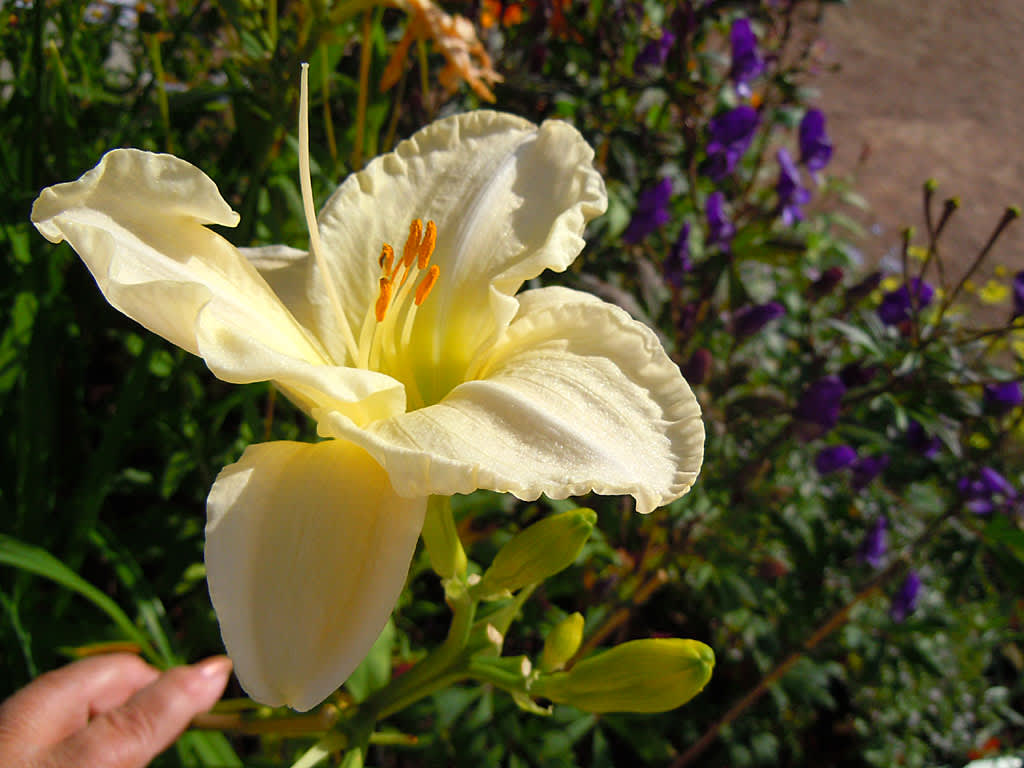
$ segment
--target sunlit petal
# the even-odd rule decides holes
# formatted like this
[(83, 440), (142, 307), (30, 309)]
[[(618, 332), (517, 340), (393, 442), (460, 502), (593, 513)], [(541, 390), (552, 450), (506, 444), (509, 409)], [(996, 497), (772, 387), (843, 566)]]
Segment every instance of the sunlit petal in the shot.
[(521, 311), (488, 359), (479, 365), (479, 378), (460, 385), (440, 403), (370, 425), (364, 430), (355, 429), (339, 415), (322, 419), (321, 429), (359, 442), (385, 466), (397, 491), (406, 495), (466, 493), (478, 487), (510, 492), (522, 499), (531, 500), (544, 493), (556, 499), (590, 492), (633, 495), (642, 513), (683, 495), (694, 482), (702, 461), (704, 432), (696, 399), (652, 332), (616, 307), (561, 287), (524, 292)]
[(340, 686), (363, 658), (382, 629), (402, 589), (424, 516), (425, 498), (405, 499), (396, 496), (383, 469), (360, 448), (342, 440), (311, 444), (279, 442), (250, 445), (240, 460), (222, 470), (209, 496), (206, 552), (207, 578), (224, 640), (241, 684), (253, 698), (271, 706), (285, 704), (301, 711), (313, 707)]
[[(346, 180), (319, 214), (322, 237), (350, 326), (359, 328), (364, 310), (376, 296), (379, 273), (377, 258), (384, 241), (398, 247), (406, 240), (410, 220), (416, 217), (437, 222), (438, 239), (432, 262), (440, 267), (440, 278), (430, 298), (422, 306), (413, 339), (417, 349), (455, 377), (479, 346), (502, 329), (515, 313), (517, 304), (512, 297), (524, 281), (540, 274), (545, 269), (564, 270), (583, 248), (582, 232), (587, 221), (606, 209), (604, 182), (592, 166), (593, 151), (575, 129), (561, 121), (548, 121), (539, 127), (512, 115), (477, 110), (435, 122)], [(320, 305), (319, 337), (340, 350), (339, 334), (331, 332), (330, 306)]]

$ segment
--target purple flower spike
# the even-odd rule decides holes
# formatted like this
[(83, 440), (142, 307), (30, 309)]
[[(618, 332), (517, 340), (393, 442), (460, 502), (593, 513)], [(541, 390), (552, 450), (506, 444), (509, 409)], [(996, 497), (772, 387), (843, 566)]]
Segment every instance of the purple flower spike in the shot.
[(749, 305), (738, 310), (733, 317), (733, 330), (737, 339), (743, 339), (756, 333), (769, 323), (785, 314), (785, 308), (779, 302), (770, 302), (765, 304)]
[(984, 386), (983, 396), (984, 402), (991, 410), (1001, 413), (1005, 413), (1024, 403), (1024, 391), (1018, 381), (1008, 381)]
[(681, 288), (685, 274), (693, 270), (689, 255), (689, 240), (691, 227), (689, 222), (684, 222), (679, 235), (673, 245), (664, 268), (666, 278), (670, 285), (677, 289)]
[(838, 471), (851, 465), (856, 461), (857, 457), (856, 451), (846, 443), (824, 447), (817, 455), (815, 459), (815, 466), (820, 475), (826, 475)]
[(792, 226), (795, 222), (803, 219), (803, 214), (801, 206), (809, 202), (811, 196), (809, 190), (802, 185), (799, 170), (793, 161), (788, 151), (784, 148), (780, 148), (777, 153), (780, 172), (776, 188), (778, 199), (778, 212), (785, 226)]
[(671, 179), (665, 177), (653, 186), (645, 188), (640, 194), (637, 204), (637, 208), (626, 230), (623, 234), (623, 240), (632, 244), (637, 243), (668, 222), (670, 217), (668, 208), (673, 189)]
[(634, 62), (634, 74), (639, 75), (645, 74), (650, 70), (663, 68), (676, 39), (675, 33), (665, 30), (659, 39), (648, 42), (637, 56)]
[(730, 76), (739, 95), (745, 98), (749, 97), (751, 92), (748, 83), (764, 70), (764, 62), (757, 50), (757, 39), (753, 32), (749, 20), (745, 18), (739, 18), (734, 21), (730, 29), (731, 52), (732, 62), (730, 72)]
[(821, 170), (827, 166), (832, 154), (832, 144), (826, 132), (824, 113), (817, 109), (812, 109), (807, 111), (801, 121), (799, 128), (799, 140), (801, 161), (812, 173)]
[(851, 486), (855, 491), (859, 491), (864, 488), (883, 471), (890, 464), (890, 456), (883, 454), (882, 455), (865, 457), (859, 459), (852, 465), (852, 473)]
[(797, 404), (794, 414), (797, 419), (819, 427), (822, 433), (826, 432), (835, 426), (839, 417), (841, 400), (846, 391), (846, 387), (838, 377), (832, 376), (827, 376), (810, 384), (802, 394)]
[(720, 245), (724, 251), (728, 251), (731, 240), (736, 231), (732, 223), (727, 217), (724, 208), (725, 199), (723, 193), (717, 191), (708, 196), (706, 207), (706, 213), (708, 225), (708, 232), (707, 239), (708, 245)]
[(713, 117), (708, 125), (709, 141), (707, 148), (708, 157), (704, 170), (705, 174), (714, 181), (718, 181), (732, 172), (749, 147), (759, 122), (759, 116), (756, 110), (748, 105), (743, 105)]
[(995, 470), (987, 466), (979, 469), (978, 473), (973, 477), (963, 477), (958, 482), (958, 489), (963, 496), (966, 507), (977, 515), (987, 515), (998, 509), (1009, 510), (1017, 499), (1018, 495), (1016, 489), (1005, 477)]
[(884, 516), (880, 516), (875, 521), (873, 525), (866, 535), (858, 551), (858, 555), (861, 560), (873, 568), (878, 569), (883, 565), (885, 555), (888, 547), (887, 520)]
[(1009, 499), (1016, 498), (1016, 491), (1012, 484), (1002, 475), (998, 472), (990, 467), (984, 466), (979, 471), (979, 481), (985, 489), (994, 495), (1002, 495)]
[(1024, 271), (1020, 271), (1015, 276), (1012, 282), (1013, 302), (1013, 310), (1012, 319), (1019, 317), (1024, 317)]
[(910, 317), (912, 305), (916, 305), (916, 309), (921, 309), (929, 305), (934, 295), (934, 290), (927, 282), (914, 276), (898, 288), (885, 294), (880, 304), (877, 312), (880, 319), (887, 325), (898, 325)]
[(907, 575), (899, 590), (892, 600), (890, 608), (890, 615), (893, 621), (902, 622), (916, 610), (922, 585), (922, 581), (917, 571), (911, 570)]

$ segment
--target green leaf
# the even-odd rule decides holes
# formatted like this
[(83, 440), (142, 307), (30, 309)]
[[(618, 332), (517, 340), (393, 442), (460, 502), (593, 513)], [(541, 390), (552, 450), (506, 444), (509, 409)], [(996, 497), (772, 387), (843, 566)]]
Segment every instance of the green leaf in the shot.
[(1010, 521), (1007, 517), (1000, 515), (992, 518), (983, 530), (983, 535), (987, 543), (991, 545), (1001, 545), (1020, 562), (1024, 563), (1024, 532)]
[(31, 546), (5, 535), (0, 535), (0, 563), (46, 578), (81, 595), (106, 614), (128, 639), (138, 644), (143, 654), (152, 662), (159, 665), (162, 657), (153, 647), (148, 638), (136, 627), (134, 623), (112, 599), (95, 587), (84, 580), (45, 550)]
[(345, 686), (351, 695), (358, 701), (362, 701), (375, 691), (387, 685), (391, 678), (393, 649), (397, 633), (393, 622), (390, 618), (368, 654), (347, 680)]

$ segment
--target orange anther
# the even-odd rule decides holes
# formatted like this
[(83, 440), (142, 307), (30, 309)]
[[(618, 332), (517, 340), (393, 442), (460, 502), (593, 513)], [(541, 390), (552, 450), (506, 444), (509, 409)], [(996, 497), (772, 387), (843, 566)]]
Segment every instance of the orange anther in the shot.
[(391, 279), (387, 277), (381, 277), (379, 284), (379, 294), (375, 306), (375, 314), (377, 322), (382, 322), (385, 316), (391, 299), (393, 288)]
[(381, 253), (379, 259), (379, 265), (385, 276), (390, 276), (392, 267), (394, 262), (394, 250), (389, 244), (385, 243), (382, 247)]
[(425, 269), (434, 250), (436, 245), (437, 235), (437, 228), (435, 222), (431, 220), (427, 224), (425, 233), (418, 249), (418, 269)]
[(411, 221), (409, 235), (403, 250), (403, 254), (402, 263), (408, 268), (416, 258), (423, 232), (423, 224), (421, 219), (417, 218)]
[(414, 300), (416, 306), (420, 306), (426, 298), (437, 281), (439, 276), (439, 268), (436, 264), (430, 266), (429, 270), (417, 287)]

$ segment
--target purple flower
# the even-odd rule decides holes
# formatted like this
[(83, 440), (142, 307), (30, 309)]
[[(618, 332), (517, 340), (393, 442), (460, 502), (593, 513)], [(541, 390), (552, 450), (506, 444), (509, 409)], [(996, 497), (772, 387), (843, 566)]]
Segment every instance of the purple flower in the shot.
[(851, 446), (844, 444), (825, 446), (817, 455), (815, 459), (815, 466), (819, 474), (826, 475), (840, 470), (853, 464), (857, 458), (856, 452)]
[(1016, 491), (1012, 485), (1005, 477), (995, 470), (990, 467), (985, 466), (980, 469), (978, 474), (980, 482), (984, 488), (994, 495), (1002, 495), (1008, 498), (1014, 498), (1016, 495)]
[(1015, 276), (1012, 282), (1013, 302), (1013, 310), (1012, 319), (1024, 316), (1024, 271), (1020, 271)]
[(842, 280), (844, 275), (843, 269), (837, 266), (832, 266), (823, 271), (817, 279), (809, 286), (807, 294), (808, 299), (813, 302), (817, 301), (832, 293), (838, 287)]
[(704, 170), (707, 176), (716, 182), (733, 171), (739, 161), (748, 149), (759, 122), (759, 116), (756, 110), (748, 105), (743, 105), (713, 117), (709, 123), (709, 142), (707, 146), (708, 157)]
[(691, 228), (689, 221), (683, 223), (680, 233), (670, 250), (668, 258), (664, 268), (666, 278), (671, 286), (677, 289), (682, 286), (684, 275), (693, 269), (689, 256), (689, 239)]
[(670, 217), (668, 208), (673, 189), (671, 179), (665, 178), (641, 191), (637, 204), (637, 208), (626, 230), (623, 234), (623, 239), (628, 243), (637, 243), (668, 222)]
[(875, 378), (879, 370), (877, 366), (866, 366), (856, 363), (849, 363), (841, 368), (839, 372), (839, 377), (843, 384), (848, 388), (854, 388), (867, 385)]
[(733, 316), (733, 330), (737, 339), (742, 339), (751, 336), (760, 330), (767, 324), (785, 314), (785, 308), (779, 302), (770, 302), (764, 304), (750, 305), (740, 308)]
[(1019, 381), (1007, 381), (984, 386), (983, 394), (984, 403), (992, 410), (1001, 413), (1005, 413), (1020, 405), (1024, 402), (1024, 392)]
[(820, 170), (826, 167), (830, 160), (832, 152), (832, 144), (826, 132), (824, 113), (817, 109), (812, 109), (807, 111), (801, 121), (799, 128), (799, 141), (801, 161), (812, 173)]
[(682, 369), (683, 376), (691, 386), (698, 386), (704, 383), (707, 379), (711, 371), (713, 360), (712, 354), (707, 348), (701, 347), (694, 351), (689, 360)]
[(887, 520), (884, 516), (879, 516), (867, 533), (858, 551), (858, 557), (870, 566), (877, 569), (881, 567), (888, 547)]
[(902, 622), (917, 608), (922, 582), (919, 574), (912, 569), (908, 573), (896, 595), (892, 599), (890, 607), (890, 615), (893, 621)]
[(932, 459), (937, 455), (941, 445), (940, 440), (934, 436), (929, 436), (921, 424), (913, 419), (909, 422), (906, 434), (906, 439), (909, 447), (912, 452), (923, 456), (927, 459)]
[(719, 245), (723, 250), (728, 251), (731, 240), (736, 231), (732, 223), (727, 217), (724, 208), (724, 195), (719, 191), (714, 191), (708, 198), (706, 204), (706, 212), (708, 227), (707, 245)]
[(910, 317), (912, 306), (920, 309), (929, 305), (934, 295), (934, 289), (925, 281), (916, 277), (912, 277), (898, 288), (885, 294), (877, 311), (879, 318), (887, 325), (898, 325)]
[(963, 477), (958, 482), (958, 489), (963, 497), (967, 508), (978, 515), (987, 515), (998, 509), (1004, 510), (1009, 508), (1017, 498), (1016, 488), (1002, 475), (990, 467), (985, 466), (980, 469), (974, 477)]
[(643, 75), (649, 70), (664, 67), (671, 49), (676, 40), (676, 35), (665, 29), (659, 39), (648, 42), (634, 60), (634, 74)]
[(820, 427), (822, 434), (833, 428), (838, 422), (841, 400), (846, 391), (846, 387), (837, 376), (828, 376), (811, 383), (802, 394), (797, 404), (794, 414), (797, 419)]
[(778, 202), (777, 209), (785, 226), (792, 226), (795, 222), (803, 219), (801, 206), (809, 202), (811, 196), (809, 190), (802, 186), (799, 170), (794, 163), (788, 151), (784, 148), (780, 148), (777, 153), (780, 172), (776, 187)]
[(752, 30), (749, 20), (745, 18), (738, 18), (733, 23), (730, 30), (731, 52), (732, 62), (730, 72), (730, 76), (739, 95), (745, 98), (750, 96), (749, 82), (764, 70), (764, 62), (757, 51), (757, 39)]
[(882, 455), (863, 457), (856, 460), (852, 466), (852, 471), (851, 486), (855, 491), (859, 491), (863, 489), (889, 465), (890, 459), (889, 455), (882, 454)]

